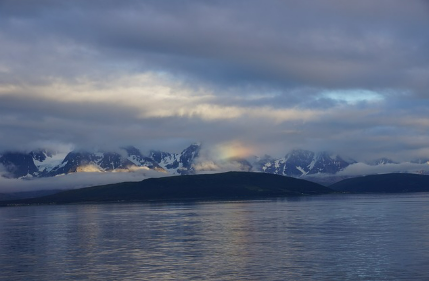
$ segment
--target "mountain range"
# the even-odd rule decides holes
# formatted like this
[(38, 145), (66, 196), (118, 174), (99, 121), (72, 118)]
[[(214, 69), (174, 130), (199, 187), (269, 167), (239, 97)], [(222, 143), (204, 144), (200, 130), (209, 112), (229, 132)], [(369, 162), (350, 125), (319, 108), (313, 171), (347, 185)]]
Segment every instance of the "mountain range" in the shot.
[[(47, 149), (41, 149), (29, 152), (5, 152), (0, 155), (0, 163), (3, 167), (3, 176), (11, 178), (32, 178), (51, 177), (80, 172), (127, 172), (141, 169), (158, 171), (170, 175), (189, 175), (207, 172), (197, 164), (201, 161), (200, 157), (201, 143), (194, 143), (179, 153), (173, 153), (155, 150), (151, 150), (146, 156), (138, 149), (132, 146), (123, 147), (115, 151), (91, 151), (75, 150), (64, 154)], [(222, 160), (234, 164), (235, 170), (258, 172), (309, 179), (320, 183), (327, 180), (327, 185), (345, 178), (336, 174), (357, 162), (339, 155), (326, 152), (317, 152), (298, 149), (290, 152), (281, 158), (274, 158), (267, 155), (263, 157), (233, 158)], [(399, 163), (387, 158), (380, 158), (364, 164), (374, 166), (379, 166)], [(420, 159), (413, 162), (420, 164), (427, 163), (429, 159)], [(211, 168), (210, 172), (216, 172), (216, 168)], [(326, 177), (316, 177), (324, 174)], [(426, 171), (419, 171), (425, 174)]]
[(153, 170), (166, 173), (173, 175), (179, 175), (194, 174), (193, 162), (198, 155), (200, 148), (200, 144), (192, 144), (180, 153), (171, 153), (152, 150), (148, 156), (141, 154), (140, 150), (132, 146), (122, 148), (115, 152), (109, 151), (101, 151), (91, 152), (79, 150), (70, 152), (65, 155), (45, 149), (36, 150), (28, 153), (16, 152), (7, 152), (0, 155), (0, 164), (2, 164), (5, 170), (4, 176), (14, 178), (49, 177), (57, 176), (79, 172), (123, 172), (132, 171), (138, 169), (144, 169)]

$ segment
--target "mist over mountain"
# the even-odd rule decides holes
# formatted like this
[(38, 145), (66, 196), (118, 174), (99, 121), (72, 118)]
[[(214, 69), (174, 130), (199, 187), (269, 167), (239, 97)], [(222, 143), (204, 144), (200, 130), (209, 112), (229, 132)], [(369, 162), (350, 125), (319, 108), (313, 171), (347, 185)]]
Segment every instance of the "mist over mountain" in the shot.
[[(67, 152), (60, 152), (49, 149), (40, 149), (28, 152), (5, 152), (0, 155), (0, 172), (3, 179), (9, 179), (2, 185), (14, 185), (17, 180), (26, 182), (29, 187), (33, 181), (37, 185), (35, 179), (45, 183), (51, 178), (55, 178), (57, 183), (62, 177), (74, 175), (79, 179), (84, 179), (84, 183), (76, 180), (76, 187), (90, 186), (92, 176), (101, 184), (112, 182), (127, 181), (127, 175), (131, 181), (154, 177), (161, 177), (175, 175), (187, 175), (215, 173), (233, 171), (259, 172), (305, 179), (326, 185), (334, 183), (347, 178), (363, 175), (398, 172), (407, 172), (423, 174), (429, 173), (429, 164), (422, 159), (400, 163), (387, 158), (374, 159), (365, 163), (325, 151), (317, 152), (300, 149), (292, 150), (283, 157), (275, 158), (268, 155), (261, 157), (255, 156), (223, 155), (218, 151), (207, 153), (211, 148), (195, 142), (178, 153), (155, 150), (151, 150), (146, 154), (142, 153), (139, 149), (133, 146), (128, 146), (112, 151), (101, 150), (87, 151), (80, 149)], [(69, 181), (67, 187), (73, 188)]]

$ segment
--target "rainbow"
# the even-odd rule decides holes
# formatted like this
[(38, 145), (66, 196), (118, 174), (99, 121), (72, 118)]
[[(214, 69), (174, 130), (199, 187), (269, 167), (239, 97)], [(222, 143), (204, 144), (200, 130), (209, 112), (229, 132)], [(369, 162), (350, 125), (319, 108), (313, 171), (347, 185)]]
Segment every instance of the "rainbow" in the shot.
[(216, 146), (215, 149), (215, 153), (217, 158), (221, 160), (224, 160), (234, 158), (244, 158), (249, 156), (253, 154), (254, 149), (250, 146), (244, 144), (238, 141), (233, 141), (231, 142), (223, 143)]

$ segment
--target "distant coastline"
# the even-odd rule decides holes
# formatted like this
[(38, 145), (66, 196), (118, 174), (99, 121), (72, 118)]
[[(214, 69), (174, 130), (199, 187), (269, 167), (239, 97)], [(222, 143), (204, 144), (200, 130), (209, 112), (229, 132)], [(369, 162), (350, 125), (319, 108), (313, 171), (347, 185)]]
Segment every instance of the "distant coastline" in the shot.
[(339, 193), (394, 193), (417, 192), (429, 192), (429, 176), (402, 173), (375, 175), (347, 179), (327, 187), (305, 180), (265, 173), (239, 172), (228, 172), (226, 173), (178, 176), (159, 178), (152, 178), (137, 182), (128, 182), (90, 187), (73, 190), (64, 191), (40, 197), (16, 200), (0, 201), (0, 206), (11, 206), (49, 204), (60, 204), (126, 202), (182, 201), (219, 200), (247, 200), (316, 195)]

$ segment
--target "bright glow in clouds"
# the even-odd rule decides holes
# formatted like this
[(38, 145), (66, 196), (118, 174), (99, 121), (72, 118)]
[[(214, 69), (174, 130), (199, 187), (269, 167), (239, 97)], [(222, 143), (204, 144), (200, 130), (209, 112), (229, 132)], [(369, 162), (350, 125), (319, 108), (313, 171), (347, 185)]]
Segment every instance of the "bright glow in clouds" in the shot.
[(200, 152), (199, 156), (193, 166), (195, 170), (198, 174), (209, 173), (214, 173), (232, 171), (242, 171), (246, 169), (240, 161), (234, 161), (237, 160), (244, 159), (255, 154), (255, 149), (251, 146), (243, 143), (239, 141), (233, 141), (229, 142), (225, 142), (211, 147), (207, 147), (203, 146)]
[(249, 156), (254, 154), (255, 149), (238, 141), (232, 141), (234, 142), (223, 143), (216, 146), (214, 151), (216, 154), (216, 158), (222, 160), (234, 158), (245, 158)]
[(223, 100), (210, 90), (202, 88), (195, 89), (179, 82), (164, 74), (160, 75), (155, 73), (147, 73), (136, 75), (131, 75), (108, 79), (101, 81), (93, 81), (83, 78), (77, 79), (79, 84), (73, 84), (60, 80), (55, 80), (50, 84), (39, 86), (35, 85), (29, 86), (17, 86), (0, 88), (0, 95), (11, 96), (31, 97), (35, 95), (42, 99), (66, 104), (83, 103), (90, 103), (120, 106), (138, 110), (138, 119), (150, 118), (183, 117), (190, 118), (200, 118), (207, 121), (232, 119), (253, 117), (267, 119), (277, 123), (294, 120), (307, 120), (316, 119), (321, 113), (320, 111), (295, 108), (274, 108), (270, 106), (248, 106), (238, 105), (234, 106), (222, 104)]
[(383, 96), (373, 91), (361, 89), (352, 89), (348, 90), (327, 91), (323, 91), (320, 96), (323, 98), (326, 98), (335, 100), (348, 103), (349, 104), (355, 104), (361, 102), (378, 102), (384, 100)]
[(95, 173), (101, 173), (104, 171), (100, 170), (96, 165), (89, 164), (91, 165), (87, 165), (81, 166), (77, 168), (77, 172)]

